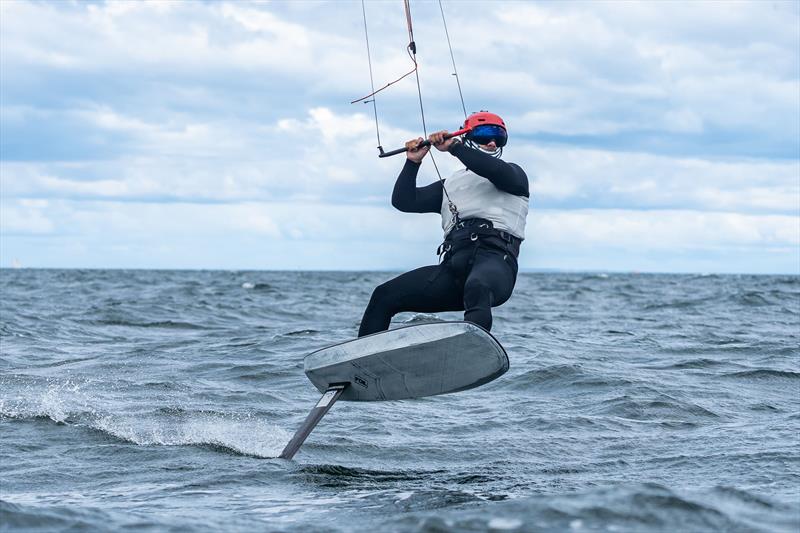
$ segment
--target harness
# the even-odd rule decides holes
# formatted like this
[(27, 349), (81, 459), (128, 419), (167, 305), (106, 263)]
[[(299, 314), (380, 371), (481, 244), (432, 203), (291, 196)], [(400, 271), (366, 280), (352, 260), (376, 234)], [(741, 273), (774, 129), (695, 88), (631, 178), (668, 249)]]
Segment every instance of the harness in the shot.
[(437, 249), (440, 263), (447, 259), (447, 254), (468, 246), (473, 246), (471, 261), (473, 261), (478, 249), (483, 245), (487, 247), (496, 248), (516, 258), (518, 257), (521, 240), (507, 232), (495, 229), (492, 222), (485, 219), (473, 218), (458, 221), (447, 235)]

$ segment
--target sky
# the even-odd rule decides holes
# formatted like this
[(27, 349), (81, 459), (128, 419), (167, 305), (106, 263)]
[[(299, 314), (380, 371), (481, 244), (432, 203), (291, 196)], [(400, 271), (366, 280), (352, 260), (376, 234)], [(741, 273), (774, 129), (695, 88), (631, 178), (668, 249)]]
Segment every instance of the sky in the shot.
[[(403, 214), (390, 207), (390, 195), (404, 156), (379, 159), (372, 106), (349, 102), (371, 92), (361, 1), (41, 1), (1, 0), (0, 5), (0, 263), (1, 267), (364, 270), (400, 271), (435, 262), (442, 231), (438, 214)], [(796, 0), (489, 2), (445, 0), (442, 4), (467, 111), (489, 110), (502, 115), (510, 132), (503, 158), (523, 166), (531, 182), (531, 206), (520, 268), (606, 271), (800, 274), (800, 2)], [(438, 1), (411, 1), (427, 130), (457, 130), (464, 118)], [(411, 69), (402, 0), (365, 1), (375, 85), (381, 86)], [(376, 96), (382, 146), (388, 150), (422, 134), (416, 84), (412, 75)], [(444, 178), (460, 167), (455, 157), (442, 153), (435, 157)], [(422, 186), (438, 178), (427, 159), (417, 181)]]

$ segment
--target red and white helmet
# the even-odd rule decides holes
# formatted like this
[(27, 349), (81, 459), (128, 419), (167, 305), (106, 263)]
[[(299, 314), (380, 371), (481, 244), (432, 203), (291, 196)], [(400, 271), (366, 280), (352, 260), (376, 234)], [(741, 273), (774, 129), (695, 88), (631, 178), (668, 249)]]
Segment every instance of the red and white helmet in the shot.
[(494, 141), (495, 147), (490, 153), (498, 158), (502, 152), (502, 148), (506, 145), (508, 138), (506, 127), (502, 117), (484, 110), (476, 113), (471, 114), (465, 121), (462, 129), (468, 129), (464, 136), (465, 143), (469, 146), (475, 148), (479, 148), (484, 151), (490, 151), (485, 147)]

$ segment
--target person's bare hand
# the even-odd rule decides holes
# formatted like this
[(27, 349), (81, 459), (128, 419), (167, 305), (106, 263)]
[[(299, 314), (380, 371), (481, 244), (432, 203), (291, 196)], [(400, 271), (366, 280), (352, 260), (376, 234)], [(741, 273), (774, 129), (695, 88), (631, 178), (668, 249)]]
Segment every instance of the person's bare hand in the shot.
[(454, 142), (454, 138), (446, 139), (445, 137), (449, 131), (443, 130), (438, 132), (434, 133), (429, 136), (429, 139), (432, 145), (436, 147), (440, 151), (448, 151), (450, 147)]
[(407, 149), (407, 159), (412, 161), (416, 163), (420, 163), (425, 156), (429, 151), (429, 146), (418, 148), (419, 144), (423, 142), (423, 137), (418, 137), (420, 138), (410, 140), (404, 144)]

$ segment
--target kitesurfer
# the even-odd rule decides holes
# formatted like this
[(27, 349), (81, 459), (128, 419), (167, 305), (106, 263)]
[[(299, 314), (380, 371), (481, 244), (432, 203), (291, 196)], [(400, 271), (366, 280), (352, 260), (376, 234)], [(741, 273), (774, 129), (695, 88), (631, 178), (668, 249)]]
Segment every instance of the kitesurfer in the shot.
[(361, 322), (359, 337), (388, 329), (392, 317), (399, 312), (427, 312), (464, 311), (464, 319), (490, 330), (492, 325), (491, 308), (503, 304), (511, 295), (517, 276), (520, 244), (525, 237), (525, 226), (530, 194), (528, 178), (521, 167), (500, 158), (508, 137), (504, 121), (496, 114), (483, 111), (469, 116), (463, 125), (470, 130), (463, 141), (455, 137), (449, 139), (445, 130), (429, 135), (431, 145), (458, 158), (465, 167), (447, 178), (423, 187), (416, 187), (416, 178), (423, 159), (429, 151), (429, 146), (419, 147), (422, 138), (407, 141), (407, 158), (394, 186), (392, 205), (404, 213), (441, 213), (445, 241), (439, 246), (440, 263), (415, 269), (378, 286), (373, 292)]

